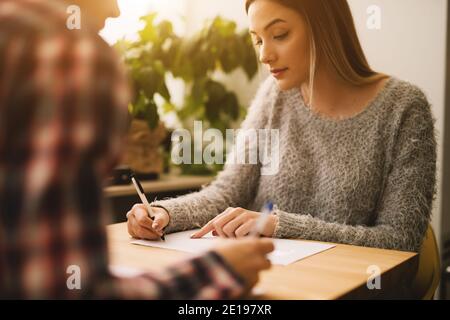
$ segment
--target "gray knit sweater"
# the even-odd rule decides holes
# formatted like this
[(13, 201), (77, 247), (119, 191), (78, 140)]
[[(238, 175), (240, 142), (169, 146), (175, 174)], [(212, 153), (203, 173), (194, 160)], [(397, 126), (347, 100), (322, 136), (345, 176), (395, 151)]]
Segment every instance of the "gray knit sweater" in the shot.
[(270, 78), (262, 84), (250, 108), (241, 128), (271, 128), (280, 130), (280, 165), (278, 174), (266, 176), (260, 174), (261, 165), (227, 164), (215, 181), (198, 192), (176, 198), (158, 201), (151, 205), (167, 208), (171, 218), (166, 232), (173, 232), (201, 227), (228, 207), (240, 207), (259, 212), (266, 201), (270, 200), (276, 204), (279, 221), (274, 234), (275, 238), (294, 238), (418, 252), (429, 223), (432, 204), (436, 191), (436, 146), (434, 122), (429, 103), (420, 89), (404, 81), (391, 77), (384, 88), (361, 113), (349, 118), (338, 120), (324, 117), (310, 110), (305, 104), (299, 90), (280, 91), (274, 81)]

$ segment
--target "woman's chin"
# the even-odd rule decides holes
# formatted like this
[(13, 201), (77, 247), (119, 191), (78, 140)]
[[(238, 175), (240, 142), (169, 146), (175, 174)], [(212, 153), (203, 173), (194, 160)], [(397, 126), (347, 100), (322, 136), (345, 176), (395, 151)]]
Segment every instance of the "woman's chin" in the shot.
[(287, 91), (295, 88), (299, 86), (294, 83), (295, 82), (284, 80), (286, 79), (280, 80), (277, 79), (276, 81), (279, 89), (281, 91)]

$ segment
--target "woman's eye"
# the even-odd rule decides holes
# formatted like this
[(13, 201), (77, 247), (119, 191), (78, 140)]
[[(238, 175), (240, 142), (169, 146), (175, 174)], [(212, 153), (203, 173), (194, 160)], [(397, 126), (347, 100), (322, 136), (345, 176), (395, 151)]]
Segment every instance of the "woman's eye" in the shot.
[[(282, 40), (286, 38), (289, 34), (289, 32), (286, 32), (286, 33), (276, 36), (272, 37), (276, 40)], [(255, 46), (258, 46), (262, 45), (262, 40), (255, 40), (254, 43)]]
[(286, 38), (289, 34), (289, 32), (287, 32), (278, 36), (274, 36), (274, 39), (278, 40), (282, 40)]

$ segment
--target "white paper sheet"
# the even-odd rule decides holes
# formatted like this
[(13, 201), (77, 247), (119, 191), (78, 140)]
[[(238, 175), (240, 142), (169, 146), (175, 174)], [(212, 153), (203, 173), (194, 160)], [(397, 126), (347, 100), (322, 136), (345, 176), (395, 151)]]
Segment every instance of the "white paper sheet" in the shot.
[[(315, 243), (303, 241), (278, 239), (273, 239), (275, 250), (270, 254), (268, 256), (272, 263), (278, 265), (288, 265), (305, 258), (335, 247), (334, 245)], [(192, 253), (200, 253), (209, 250), (220, 240), (210, 234), (200, 239), (191, 239), (190, 236), (197, 230), (192, 230), (165, 235), (166, 241), (157, 241), (135, 240), (131, 242), (133, 244), (174, 250)]]

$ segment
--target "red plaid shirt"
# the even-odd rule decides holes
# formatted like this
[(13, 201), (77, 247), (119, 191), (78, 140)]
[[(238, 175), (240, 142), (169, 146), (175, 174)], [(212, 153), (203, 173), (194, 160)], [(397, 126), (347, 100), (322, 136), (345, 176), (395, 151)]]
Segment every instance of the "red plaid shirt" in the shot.
[[(179, 264), (159, 274), (147, 274), (134, 278), (120, 279), (109, 274), (105, 229), (107, 219), (101, 191), (105, 176), (116, 163), (120, 153), (127, 124), (127, 110), (129, 92), (125, 75), (113, 50), (94, 33), (84, 29), (71, 31), (66, 28), (67, 13), (61, 2), (50, 0), (0, 0), (0, 298), (82, 298), (209, 299), (235, 297), (243, 291), (243, 283), (216, 253), (212, 252)], [(68, 277), (67, 268), (72, 265), (79, 266), (81, 273), (81, 290), (69, 290), (67, 283)]]

